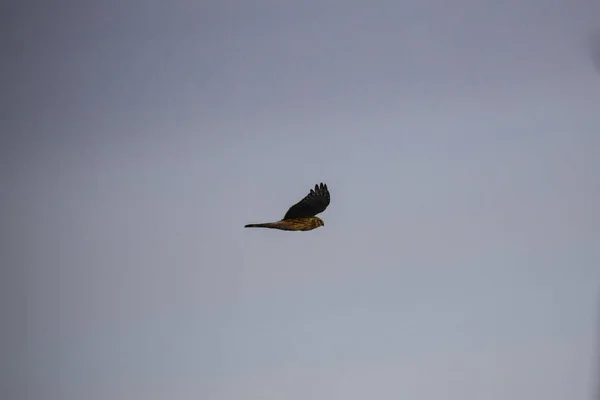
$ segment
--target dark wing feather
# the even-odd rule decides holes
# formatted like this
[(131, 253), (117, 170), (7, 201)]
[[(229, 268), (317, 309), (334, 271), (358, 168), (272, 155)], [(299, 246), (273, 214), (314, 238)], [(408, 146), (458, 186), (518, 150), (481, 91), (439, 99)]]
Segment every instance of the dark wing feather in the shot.
[(290, 219), (311, 217), (324, 211), (330, 203), (330, 194), (326, 184), (321, 183), (320, 185), (315, 185), (314, 191), (312, 188), (310, 193), (288, 210), (283, 219)]

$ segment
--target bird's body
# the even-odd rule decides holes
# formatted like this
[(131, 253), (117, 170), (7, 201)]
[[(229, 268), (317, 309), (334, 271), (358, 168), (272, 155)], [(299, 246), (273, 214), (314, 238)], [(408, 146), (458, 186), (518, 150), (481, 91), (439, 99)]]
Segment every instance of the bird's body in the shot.
[(271, 222), (245, 225), (246, 228), (266, 228), (290, 231), (307, 231), (312, 230), (324, 225), (324, 221), (315, 215), (325, 210), (330, 202), (330, 195), (326, 184), (321, 183), (320, 185), (315, 185), (314, 191), (311, 189), (310, 193), (297, 203), (290, 208), (282, 220), (275, 222)]
[(308, 218), (286, 219), (276, 222), (272, 222), (253, 224), (248, 224), (244, 226), (247, 228), (253, 227), (262, 228), (267, 228), (283, 230), (290, 231), (307, 231), (315, 229), (321, 226), (324, 226), (324, 222), (318, 217), (306, 217)]

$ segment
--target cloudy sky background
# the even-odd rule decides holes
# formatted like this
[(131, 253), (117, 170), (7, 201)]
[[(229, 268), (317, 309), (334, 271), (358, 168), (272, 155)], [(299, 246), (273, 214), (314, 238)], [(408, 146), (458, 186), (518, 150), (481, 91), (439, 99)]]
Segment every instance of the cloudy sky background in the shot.
[[(590, 56), (588, 38), (599, 27), (600, 3), (592, 0), (426, 1), (381, 2), (339, 1), (133, 1), (12, 2), (2, 14), (2, 91), (0, 143), (5, 277), (3, 287), (5, 398), (58, 400), (151, 399), (438, 399), (585, 399), (593, 395), (596, 319), (600, 280), (600, 77)], [(306, 233), (243, 229), (245, 223), (277, 220), (317, 182), (327, 182), (333, 201), (322, 215), (326, 227)]]

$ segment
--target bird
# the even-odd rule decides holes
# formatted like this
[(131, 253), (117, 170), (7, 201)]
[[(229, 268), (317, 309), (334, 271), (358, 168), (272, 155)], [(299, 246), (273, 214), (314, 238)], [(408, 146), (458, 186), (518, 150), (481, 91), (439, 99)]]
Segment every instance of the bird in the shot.
[(288, 231), (309, 231), (324, 226), (324, 221), (316, 215), (324, 211), (330, 203), (330, 194), (326, 184), (320, 183), (313, 188), (303, 199), (289, 208), (282, 220), (275, 222), (258, 223), (245, 225), (245, 228), (263, 228), (276, 229)]

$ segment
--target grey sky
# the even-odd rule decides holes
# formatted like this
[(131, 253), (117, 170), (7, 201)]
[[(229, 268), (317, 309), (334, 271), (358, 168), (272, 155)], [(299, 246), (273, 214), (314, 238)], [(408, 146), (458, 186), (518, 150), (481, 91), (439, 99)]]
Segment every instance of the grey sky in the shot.
[[(43, 399), (365, 399), (583, 399), (592, 396), (600, 232), (600, 78), (589, 52), (589, 35), (599, 28), (600, 2), (587, 0), (344, 2), (274, 1), (18, 2), (3, 12), (1, 144), (6, 261), (16, 282), (3, 292), (3, 310), (13, 313), (3, 352), (12, 356), (6, 388), (13, 398)], [(319, 181), (328, 183), (333, 201), (322, 215), (326, 226), (308, 233), (242, 229), (245, 223), (275, 220)]]

